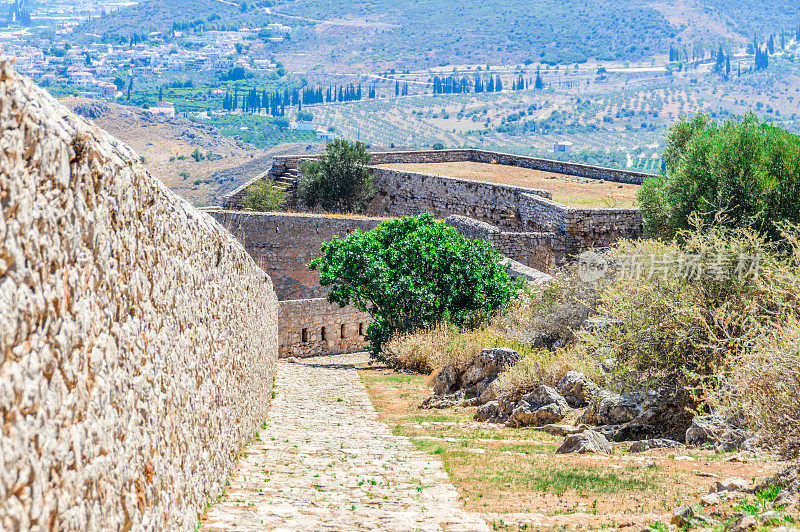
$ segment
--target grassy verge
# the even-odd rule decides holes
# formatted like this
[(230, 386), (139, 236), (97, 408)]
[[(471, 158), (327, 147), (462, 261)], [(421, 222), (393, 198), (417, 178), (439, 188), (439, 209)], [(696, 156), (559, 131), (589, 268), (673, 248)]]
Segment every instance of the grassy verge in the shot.
[(666, 528), (673, 508), (687, 504), (696, 504), (714, 480), (721, 477), (740, 476), (749, 480), (780, 468), (780, 463), (756, 460), (746, 463), (730, 461), (732, 454), (715, 454), (710, 451), (650, 451), (640, 455), (625, 453), (625, 445), (618, 445), (611, 456), (583, 455), (559, 455), (555, 453), (563, 438), (528, 429), (514, 429), (472, 422), (474, 408), (457, 407), (444, 410), (419, 410), (418, 405), (431, 393), (426, 375), (397, 373), (391, 369), (364, 365), (359, 372), (381, 420), (391, 427), (395, 434), (408, 437), (416, 449), (440, 458), (467, 510), (482, 514), (495, 529), (537, 530), (551, 528), (569, 528), (638, 530), (646, 525)]

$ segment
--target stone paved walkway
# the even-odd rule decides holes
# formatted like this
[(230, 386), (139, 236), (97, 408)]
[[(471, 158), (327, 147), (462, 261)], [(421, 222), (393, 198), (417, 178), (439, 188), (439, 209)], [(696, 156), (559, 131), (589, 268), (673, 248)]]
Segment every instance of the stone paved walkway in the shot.
[(489, 530), (481, 519), (464, 511), (441, 463), (431, 455), (413, 450), (407, 438), (393, 435), (387, 426), (378, 421), (369, 397), (352, 364), (363, 359), (363, 355), (341, 355), (307, 359), (299, 363), (278, 362), (276, 392), (265, 430), (260, 431), (260, 438), (246, 447), (223, 499), (209, 509), (202, 522), (201, 530), (350, 530), (354, 529), (407, 530)]

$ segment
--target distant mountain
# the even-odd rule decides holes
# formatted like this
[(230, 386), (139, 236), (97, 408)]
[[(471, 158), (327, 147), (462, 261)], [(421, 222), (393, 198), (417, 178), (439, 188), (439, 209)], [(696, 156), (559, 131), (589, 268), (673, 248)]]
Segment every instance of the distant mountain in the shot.
[(85, 24), (80, 31), (109, 36), (123, 36), (176, 29), (236, 29), (240, 27), (260, 27), (272, 21), (296, 26), (290, 43), (275, 46), (275, 53), (305, 52), (304, 69), (326, 64), (411, 69), (462, 63), (503, 63), (527, 61), (568, 64), (592, 59), (609, 60), (637, 60), (667, 51), (672, 43), (690, 44), (699, 39), (714, 47), (720, 40), (744, 41), (784, 29), (793, 35), (800, 22), (800, 9), (796, 0), (757, 2), (750, 0), (670, 0), (659, 2), (633, 0), (530, 0), (519, 2), (504, 0), (352, 0), (294, 0), (287, 2), (262, 1), (255, 4), (242, 0), (146, 0), (135, 7), (124, 9)]

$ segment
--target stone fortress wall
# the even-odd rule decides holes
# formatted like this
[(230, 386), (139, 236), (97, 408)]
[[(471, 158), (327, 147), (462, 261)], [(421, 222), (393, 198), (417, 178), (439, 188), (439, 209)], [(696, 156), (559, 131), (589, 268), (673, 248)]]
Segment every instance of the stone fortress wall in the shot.
[[(354, 352), (363, 350), (366, 344), (365, 333), (372, 317), (350, 306), (342, 308), (325, 300), (328, 289), (319, 285), (319, 274), (308, 269), (306, 264), (320, 255), (322, 245), (337, 235), (343, 237), (355, 230), (369, 231), (385, 219), (379, 218), (301, 213), (229, 211), (210, 208), (205, 211), (238, 238), (257, 263), (262, 265), (274, 281), (279, 300), (279, 357), (285, 357)], [(501, 233), (498, 228), (468, 218), (453, 216), (446, 221), (471, 238), (486, 238), (511, 259), (511, 273), (532, 280), (542, 278), (541, 273), (526, 267), (529, 263), (538, 270), (546, 270), (551, 266), (553, 242), (548, 234), (528, 233)], [(474, 226), (479, 228), (470, 231), (464, 229)]]
[(355, 230), (370, 231), (384, 219), (349, 216), (321, 215), (302, 213), (269, 212), (263, 213), (207, 209), (208, 213), (240, 240), (254, 259), (271, 276), (279, 301), (326, 297), (327, 290), (319, 285), (319, 273), (308, 269), (307, 263), (320, 256), (321, 246), (337, 235), (343, 237)]
[[(620, 238), (635, 238), (641, 235), (641, 217), (636, 209), (583, 209), (570, 207), (554, 202), (549, 191), (404, 171), (371, 166), (377, 194), (369, 208), (371, 215), (392, 216), (429, 213), (444, 219), (464, 236), (484, 239), (513, 261), (511, 272), (532, 279), (540, 278), (538, 272), (549, 272), (586, 248), (609, 245)], [(369, 317), (350, 307), (341, 309), (325, 301), (326, 290), (318, 284), (318, 276), (305, 267), (308, 262), (319, 255), (321, 245), (337, 234), (343, 236), (356, 228), (366, 230), (373, 228), (381, 219), (281, 213), (247, 213), (236, 210), (208, 210), (211, 214), (238, 236), (245, 246), (273, 277), (281, 304), (280, 356), (304, 356), (361, 349), (364, 345), (363, 326), (369, 323)], [(647, 174), (475, 150), (421, 150), (406, 152), (372, 152), (372, 164), (450, 162), (470, 161), (509, 165), (627, 183), (642, 183)], [(225, 197), (223, 209), (239, 209), (250, 184), (259, 179), (269, 179), (300, 168), (301, 162), (314, 158), (307, 156), (277, 156), (269, 173), (255, 178)]]
[(363, 350), (365, 343), (365, 333), (370, 317), (351, 306), (342, 308), (325, 300), (328, 290), (319, 284), (319, 274), (308, 269), (307, 263), (320, 256), (321, 246), (337, 235), (343, 237), (355, 230), (369, 231), (384, 219), (349, 216), (321, 215), (302, 213), (263, 213), (206, 209), (208, 213), (240, 240), (254, 259), (273, 278), (279, 301), (279, 356), (284, 357), (353, 352)]
[(147, 175), (136, 154), (106, 133), (75, 116), (27, 78), (18, 76), (7, 62), (0, 63), (0, 195), (4, 212), (0, 220), (0, 325), (0, 530), (192, 530), (206, 503), (220, 494), (236, 463), (241, 445), (253, 435), (265, 418), (269, 405), (277, 355), (278, 303), (270, 280), (239, 242), (210, 217), (201, 213)]

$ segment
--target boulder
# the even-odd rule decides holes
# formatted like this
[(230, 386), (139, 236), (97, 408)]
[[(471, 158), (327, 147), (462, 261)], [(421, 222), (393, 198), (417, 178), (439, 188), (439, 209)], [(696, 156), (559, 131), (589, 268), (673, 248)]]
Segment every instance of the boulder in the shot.
[(559, 422), (569, 413), (570, 409), (564, 398), (551, 387), (542, 385), (532, 392), (523, 396), (517, 404), (506, 422), (507, 426), (515, 427), (528, 426), (540, 426)]
[(497, 401), (499, 396), (499, 383), (497, 378), (490, 383), (480, 395), (479, 398), (480, 403), (483, 404), (487, 403), (491, 401)]
[(759, 527), (759, 523), (757, 518), (753, 515), (749, 514), (745, 514), (737, 519), (737, 520), (730, 525), (725, 528), (726, 532), (745, 532), (755, 530)]
[(670, 522), (683, 529), (688, 529), (698, 527), (705, 527), (714, 524), (714, 521), (702, 515), (695, 513), (691, 506), (683, 506), (675, 509)]
[(749, 490), (749, 486), (746, 480), (739, 477), (730, 477), (716, 482), (710, 487), (709, 493), (736, 492), (744, 492)]
[(721, 434), (715, 445), (715, 452), (733, 452), (741, 449), (743, 445), (746, 441), (754, 436), (752, 432), (742, 429), (728, 429)]
[(476, 357), (470, 367), (465, 371), (460, 380), (462, 389), (468, 387), (486, 379), (494, 380), (502, 370), (517, 363), (520, 357), (516, 351), (507, 347), (483, 349)]
[(558, 383), (556, 389), (564, 398), (571, 407), (576, 408), (582, 407), (588, 404), (591, 398), (598, 389), (598, 387), (582, 373), (573, 371), (568, 371)]
[(458, 373), (453, 365), (447, 365), (438, 372), (434, 378), (433, 391), (435, 395), (442, 395), (451, 392), (458, 382)]
[(662, 438), (650, 439), (638, 441), (633, 443), (628, 450), (628, 452), (637, 453), (646, 451), (651, 449), (668, 448), (682, 448), (685, 446), (681, 443), (673, 440)]
[(579, 423), (583, 423), (595, 425), (616, 425), (629, 422), (636, 418), (639, 413), (638, 405), (633, 401), (618, 394), (605, 390), (601, 390), (592, 397), (586, 410), (579, 419)]
[(561, 454), (572, 453), (603, 453), (610, 454), (613, 449), (609, 441), (602, 435), (592, 430), (586, 430), (580, 433), (568, 436), (556, 452)]
[(541, 427), (541, 430), (550, 434), (561, 436), (566, 436), (579, 433), (589, 429), (588, 425), (580, 425), (576, 427), (575, 426), (559, 424), (548, 424)]
[(491, 401), (479, 406), (473, 418), (478, 421), (493, 423), (502, 423), (507, 420), (508, 416), (501, 411), (497, 401)]
[(459, 390), (455, 392), (431, 396), (423, 401), (419, 408), (422, 409), (443, 409), (462, 405), (470, 399), (466, 397), (464, 390)]
[(687, 430), (685, 436), (686, 444), (690, 446), (699, 446), (708, 443), (716, 443), (719, 439), (726, 429), (725, 420), (722, 416), (714, 415), (707, 415), (703, 416), (697, 416), (693, 418), (691, 425)]
[(684, 442), (686, 430), (691, 424), (692, 416), (687, 413), (685, 406), (670, 389), (650, 390), (641, 397), (628, 398), (628, 402), (637, 403), (639, 412), (634, 419), (621, 425), (614, 439), (618, 441), (634, 441), (648, 439), (669, 439)]

